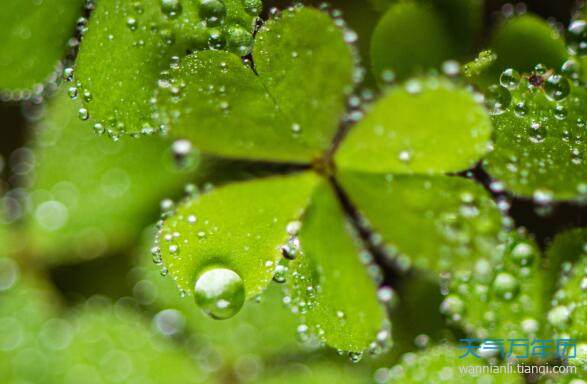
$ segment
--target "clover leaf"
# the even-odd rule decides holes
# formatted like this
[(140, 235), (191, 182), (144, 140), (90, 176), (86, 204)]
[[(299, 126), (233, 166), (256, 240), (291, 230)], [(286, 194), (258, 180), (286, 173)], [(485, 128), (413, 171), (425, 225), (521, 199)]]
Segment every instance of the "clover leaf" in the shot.
[[(587, 312), (584, 301), (584, 292), (587, 286), (585, 275), (585, 244), (587, 244), (587, 233), (584, 228), (578, 228), (558, 234), (546, 250), (546, 257), (542, 256), (534, 243), (522, 234), (513, 234), (502, 253), (495, 256), (493, 260), (480, 260), (474, 270), (455, 279), (449, 288), (447, 296), (441, 307), (445, 314), (452, 317), (453, 321), (463, 326), (466, 332), (480, 338), (486, 338), (496, 334), (512, 338), (523, 336), (529, 339), (557, 337), (576, 339), (576, 359), (574, 350), (556, 352), (569, 354), (568, 364), (578, 365), (578, 377), (584, 376), (585, 366), (584, 352), (586, 347), (585, 324), (587, 320)], [(543, 382), (550, 382), (547, 376)], [(536, 359), (536, 355), (529, 358)]]
[[(541, 202), (548, 202), (552, 200), (572, 200), (583, 199), (587, 191), (587, 176), (584, 165), (584, 153), (587, 149), (583, 138), (585, 122), (587, 118), (585, 107), (587, 103), (587, 95), (583, 87), (571, 85), (569, 78), (556, 74), (545, 76), (545, 85), (537, 87), (531, 85), (525, 80), (519, 83), (512, 92), (512, 100), (508, 108), (503, 113), (493, 116), (495, 131), (495, 149), (487, 158), (484, 164), (488, 172), (495, 178), (503, 182), (506, 189), (517, 195), (534, 198)], [(558, 96), (556, 92), (565, 92)], [(504, 89), (507, 96), (510, 92)]]
[(61, 68), (61, 61), (68, 50), (68, 40), (72, 38), (78, 18), (82, 15), (84, 0), (46, 0), (42, 1), (26, 0), (5, 0), (2, 4), (2, 12), (0, 12), (0, 34), (2, 38), (2, 43), (0, 47), (0, 92), (6, 93), (9, 98), (17, 99), (30, 96), (34, 93), (42, 93), (44, 84), (51, 80), (56, 81), (55, 71), (60, 72)]
[[(261, 293), (272, 279), (287, 282), (287, 300), (303, 320), (297, 332), (317, 335), (319, 340), (347, 352), (356, 362), (365, 348), (385, 349), (389, 335), (382, 304), (377, 301), (377, 267), (364, 268), (358, 257), (373, 247), (362, 235), (349, 211), (358, 208), (380, 233), (387, 247), (414, 258), (416, 266), (435, 272), (468, 265), (497, 246), (502, 226), (500, 213), (481, 188), (467, 180), (442, 174), (469, 169), (488, 151), (492, 124), (472, 93), (444, 78), (416, 79), (394, 89), (366, 109), (366, 115), (345, 137), (335, 134), (343, 118), (345, 96), (352, 85), (351, 50), (344, 45), (346, 33), (338, 30), (325, 14), (306, 8), (293, 8), (265, 25), (258, 33), (252, 57), (255, 73), (232, 54), (213, 50), (190, 54), (171, 67), (169, 82), (158, 95), (157, 112), (172, 136), (191, 139), (202, 151), (230, 157), (306, 164), (311, 170), (221, 186), (195, 198), (189, 198), (164, 214), (153, 255), (163, 266), (162, 273), (170, 275), (184, 294), (191, 296), (211, 317), (223, 319), (236, 315), (246, 299)], [(380, 210), (389, 200), (387, 183), (397, 177), (391, 198), (400, 209)], [(302, 73), (311, 81), (301, 84), (301, 91), (285, 92)], [(430, 228), (427, 241), (416, 240), (412, 232), (424, 227)], [(435, 201), (438, 192), (451, 201), (448, 208)], [(401, 225), (390, 224), (389, 216), (394, 217)], [(323, 78), (327, 67), (332, 76)], [(304, 33), (304, 39), (296, 38), (296, 33)]]
[[(350, 48), (343, 41), (343, 34), (326, 14), (312, 9), (297, 9), (284, 12), (279, 18), (268, 22), (257, 32), (253, 53), (255, 66), (254, 71), (233, 54), (220, 51), (202, 51), (186, 57), (170, 70), (169, 79), (160, 92), (157, 102), (157, 112), (172, 137), (192, 140), (203, 151), (229, 157), (300, 163), (306, 163), (319, 157), (328, 149), (342, 117), (345, 95), (352, 89), (353, 61)], [(322, 75), (328, 70), (328, 76)]]
[(158, 83), (162, 82), (171, 62), (191, 51), (212, 48), (225, 48), (235, 50), (244, 56), (252, 43), (252, 30), (256, 16), (260, 10), (254, 2), (237, 0), (199, 2), (163, 3), (158, 0), (143, 0), (131, 2), (120, 0), (99, 1), (88, 25), (75, 66), (75, 80), (74, 87), (80, 95), (84, 95), (85, 108), (93, 122), (116, 138), (124, 133), (139, 134), (149, 134), (158, 129), (153, 122), (150, 102)]

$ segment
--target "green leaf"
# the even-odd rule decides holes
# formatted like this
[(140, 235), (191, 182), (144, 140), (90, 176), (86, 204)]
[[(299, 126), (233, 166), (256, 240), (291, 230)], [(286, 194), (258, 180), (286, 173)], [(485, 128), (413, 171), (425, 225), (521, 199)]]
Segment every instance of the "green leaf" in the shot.
[(420, 72), (433, 68), (439, 68), (443, 62), (456, 56), (456, 47), (440, 17), (434, 11), (431, 7), (411, 2), (401, 2), (391, 6), (377, 25), (371, 40), (371, 60), (374, 73), (378, 81), (383, 81), (390, 69), (398, 79), (403, 79)]
[[(470, 357), (459, 359), (465, 351), (451, 346), (439, 346), (417, 353), (404, 355), (403, 361), (390, 369), (390, 379), (386, 382), (391, 384), (400, 383), (416, 383), (418, 382), (429, 383), (445, 381), (456, 384), (468, 384), (474, 382), (499, 382), (517, 384), (521, 384), (525, 383), (524, 377), (515, 373), (505, 373), (501, 371), (497, 373), (483, 373), (474, 371), (479, 365), (479, 370), (484, 363), (482, 359)], [(471, 372), (467, 370), (465, 374), (460, 370), (464, 368), (471, 368)]]
[(55, 332), (61, 329), (62, 322), (56, 317), (58, 305), (56, 296), (47, 283), (19, 265), (16, 260), (6, 257), (0, 256), (0, 376), (3, 382), (9, 383), (30, 382), (52, 382), (52, 367), (56, 361), (55, 352), (58, 348), (53, 344)]
[(350, 384), (368, 384), (373, 382), (372, 375), (364, 369), (356, 367), (346, 367), (341, 364), (336, 364), (329, 362), (322, 361), (317, 363), (309, 364), (292, 364), (287, 367), (276, 368), (270, 369), (256, 381), (259, 384), (280, 384), (285, 383), (308, 384), (322, 384), (327, 383)]
[(152, 118), (151, 100), (159, 82), (164, 82), (164, 71), (168, 70), (173, 56), (181, 57), (188, 51), (208, 48), (209, 35), (217, 34), (231, 42), (230, 28), (236, 28), (245, 36), (251, 32), (254, 16), (245, 13), (244, 4), (239, 0), (226, 0), (223, 27), (217, 28), (204, 20), (200, 21), (198, 1), (183, 1), (178, 17), (169, 17), (163, 12), (160, 0), (143, 0), (131, 2), (124, 0), (102, 0), (97, 3), (81, 45), (75, 68), (75, 81), (80, 83), (78, 94), (84, 95), (85, 105), (93, 122), (102, 125), (115, 137), (125, 132), (134, 134), (154, 132), (155, 128)]
[(452, 38), (457, 37), (459, 42), (458, 46), (453, 47), (459, 51), (459, 54), (468, 54), (483, 27), (484, 0), (407, 0), (371, 0), (376, 10), (383, 12), (396, 5), (404, 3), (415, 3), (427, 6), (431, 6), (438, 15), (450, 33)]
[[(285, 12), (278, 18), (267, 22), (257, 34), (253, 55), (256, 73), (241, 63), (237, 56), (221, 52), (201, 52), (187, 57), (171, 70), (169, 87), (162, 89), (158, 98), (158, 111), (164, 124), (168, 126), (171, 136), (190, 139), (202, 151), (229, 157), (296, 162), (308, 162), (320, 156), (330, 145), (339, 125), (344, 109), (345, 95), (352, 89), (353, 59), (349, 47), (345, 44), (342, 32), (326, 14), (314, 9), (303, 8)], [(177, 96), (175, 89), (181, 90)]]
[(401, 87), (394, 88), (373, 105), (363, 120), (358, 123), (349, 133), (336, 155), (336, 163), (340, 169), (374, 172), (411, 173), (441, 173), (458, 171), (471, 167), (487, 152), (492, 128), (490, 119), (483, 108), (475, 101), (471, 92), (457, 87), (445, 79), (428, 78), (423, 80), (414, 80)]
[(583, 363), (587, 357), (584, 354), (587, 347), (587, 306), (585, 300), (585, 291), (587, 291), (587, 228), (577, 228), (557, 235), (547, 252), (549, 267), (553, 274), (561, 272), (560, 277), (556, 285), (557, 290), (553, 292), (552, 306), (547, 317), (550, 326), (555, 334), (561, 337), (568, 337), (578, 339), (578, 351), (583, 348)]
[[(166, 319), (176, 319), (177, 332), (170, 335), (174, 337), (189, 336), (195, 337), (202, 349), (211, 354), (217, 354), (230, 363), (235, 363), (243, 356), (250, 355), (268, 357), (298, 353), (302, 351), (302, 346), (295, 337), (295, 330), (299, 321), (282, 302), (283, 295), (277, 284), (271, 284), (264, 292), (232, 318), (222, 321), (213, 320), (203, 314), (196, 306), (192, 297), (181, 297), (175, 282), (170, 278), (161, 276), (159, 267), (154, 264), (150, 253), (143, 248), (139, 253), (137, 259), (136, 279), (133, 290), (135, 297), (141, 304), (146, 305), (156, 313), (153, 318), (153, 322), (161, 333), (169, 335), (170, 331), (165, 328)], [(144, 234), (148, 244), (152, 243), (153, 234), (151, 229)]]
[(84, 0), (46, 0), (42, 1), (28, 0), (3, 0), (0, 15), (0, 33), (2, 40), (0, 47), (0, 91), (20, 91), (31, 90), (35, 87), (48, 81), (52, 73), (59, 69), (60, 60), (64, 58), (68, 49), (68, 39), (73, 36), (76, 20), (81, 16)]
[(312, 202), (304, 216), (299, 238), (303, 253), (290, 266), (292, 271), (288, 277), (293, 309), (301, 314), (302, 320), (312, 333), (316, 334), (329, 345), (344, 351), (361, 352), (373, 343), (386, 322), (385, 312), (377, 299), (377, 286), (360, 260), (359, 255), (361, 248), (330, 186), (324, 183), (314, 192)]
[(31, 146), (37, 163), (29, 187), (31, 206), (27, 229), (27, 244), (34, 255), (49, 263), (59, 263), (90, 259), (111, 251), (123, 250), (131, 244), (146, 224), (154, 220), (158, 201), (179, 190), (187, 180), (190, 172), (176, 170), (169, 149), (170, 143), (159, 137), (149, 137), (139, 142), (128, 138), (116, 142), (93, 135), (91, 131), (77, 116), (77, 106), (62, 92), (48, 105), (44, 119), (37, 124)]
[(541, 18), (531, 15), (522, 15), (506, 20), (497, 28), (492, 37), (490, 47), (497, 55), (497, 61), (494, 67), (496, 76), (507, 68), (513, 68), (519, 71), (531, 71), (537, 63), (541, 63), (549, 67), (558, 69), (568, 57), (564, 41), (556, 30)]
[(165, 383), (203, 383), (210, 379), (202, 369), (184, 353), (169, 342), (151, 333), (148, 324), (137, 314), (121, 306), (114, 306), (101, 302), (99, 298), (93, 298), (76, 311), (74, 315), (65, 319), (70, 326), (69, 344), (63, 352), (63, 366), (57, 367), (60, 380), (55, 382), (65, 383), (88, 382), (89, 377), (97, 383), (134, 382), (134, 378), (140, 382)]
[(546, 334), (543, 320), (547, 309), (548, 297), (545, 293), (545, 283), (549, 279), (541, 268), (541, 257), (539, 249), (532, 239), (522, 234), (512, 233), (504, 245), (497, 248), (491, 253), (477, 259), (473, 268), (455, 274), (449, 285), (448, 293), (440, 307), (442, 312), (453, 322), (463, 327), (467, 333), (483, 338), (491, 337), (510, 338), (526, 337), (530, 339), (551, 336)]
[(286, 228), (290, 222), (298, 220), (306, 207), (318, 179), (314, 173), (307, 172), (286, 176), (278, 176), (222, 186), (208, 193), (179, 205), (175, 213), (166, 220), (159, 236), (160, 248), (165, 266), (181, 290), (188, 294), (193, 294), (194, 284), (203, 272), (213, 267), (227, 268), (237, 273), (243, 281), (246, 297), (250, 298), (262, 292), (273, 277), (276, 264), (281, 258), (280, 246), (286, 242), (288, 235)]
[(382, 238), (392, 256), (408, 257), (415, 267), (434, 272), (453, 272), (459, 269), (469, 269), (478, 259), (492, 254), (495, 250), (502, 225), (501, 215), (490, 197), (481, 186), (470, 180), (458, 177), (413, 175), (386, 175), (351, 172), (340, 172), (338, 178), (351, 200), (373, 228)]
[[(584, 156), (587, 146), (582, 138), (587, 117), (587, 91), (581, 87), (573, 87), (571, 95), (561, 102), (556, 103), (548, 100), (542, 91), (527, 91), (525, 81), (520, 86), (520, 91), (514, 92), (511, 106), (505, 113), (493, 117), (495, 131), (494, 144), (495, 150), (487, 156), (484, 166), (491, 176), (503, 182), (507, 190), (519, 196), (530, 197), (534, 196), (538, 201), (565, 200), (584, 198), (587, 193), (587, 170), (584, 165)], [(517, 111), (519, 102), (523, 105), (524, 114)]]

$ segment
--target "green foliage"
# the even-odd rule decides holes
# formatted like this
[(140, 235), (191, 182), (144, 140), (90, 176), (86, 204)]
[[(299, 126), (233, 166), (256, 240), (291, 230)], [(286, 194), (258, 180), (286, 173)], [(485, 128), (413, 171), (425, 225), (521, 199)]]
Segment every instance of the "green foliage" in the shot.
[(532, 70), (536, 64), (541, 63), (550, 68), (559, 68), (568, 57), (564, 41), (556, 30), (545, 21), (533, 15), (524, 15), (506, 19), (495, 31), (491, 40), (490, 47), (497, 55), (497, 61), (494, 67), (496, 75), (507, 68), (512, 68), (526, 72)]
[(359, 369), (351, 369), (348, 367), (343, 367), (329, 363), (322, 362), (308, 366), (294, 366), (288, 369), (276, 370), (271, 370), (263, 377), (256, 381), (260, 384), (280, 384), (286, 382), (290, 382), (300, 384), (319, 384), (328, 383), (351, 384), (363, 384), (372, 383), (371, 378)]
[(47, 82), (54, 71), (59, 70), (59, 65), (68, 49), (68, 40), (73, 34), (76, 20), (82, 13), (83, 0), (3, 0), (0, 15), (0, 33), (2, 40), (0, 47), (0, 91), (28, 91), (41, 84)]
[(539, 200), (568, 200), (584, 198), (587, 193), (587, 173), (583, 158), (586, 147), (585, 141), (581, 139), (585, 130), (587, 94), (584, 88), (573, 86), (570, 96), (562, 101), (554, 102), (548, 99), (540, 89), (527, 89), (527, 82), (523, 82), (513, 94), (512, 106), (504, 113), (493, 117), (495, 130), (494, 141), (495, 150), (486, 157), (485, 167), (492, 176), (503, 182), (505, 187), (514, 194), (526, 197), (534, 197)]
[(560, 272), (560, 278), (557, 283), (552, 302), (552, 307), (548, 315), (549, 324), (557, 335), (565, 335), (577, 339), (580, 344), (577, 348), (585, 348), (587, 341), (587, 308), (585, 300), (585, 292), (587, 288), (587, 230), (580, 228), (563, 233), (557, 236), (549, 248), (548, 253), (551, 268), (556, 272)]
[[(482, 383), (495, 381), (498, 382), (520, 384), (525, 382), (522, 376), (516, 374), (502, 373), (493, 374), (489, 373), (472, 373), (462, 374), (458, 368), (462, 367), (463, 361), (458, 358), (463, 355), (463, 351), (450, 346), (438, 346), (422, 352), (406, 354), (400, 363), (390, 369), (390, 378), (387, 382), (391, 384), (400, 383), (435, 382), (448, 382), (457, 384)], [(479, 359), (469, 359), (465, 360), (467, 365), (473, 367), (483, 365), (483, 361)]]
[(149, 137), (138, 141), (126, 138), (118, 142), (92, 135), (91, 130), (78, 118), (76, 106), (63, 91), (48, 104), (45, 117), (36, 127), (32, 149), (37, 164), (29, 187), (31, 207), (27, 223), (28, 247), (45, 262), (58, 263), (92, 259), (109, 251), (128, 249), (144, 226), (153, 220), (153, 214), (160, 199), (180, 189), (190, 176), (189, 172), (177, 170), (173, 164), (168, 141), (158, 137)]
[[(482, 107), (477, 104), (470, 92), (452, 85), (447, 79), (427, 78), (423, 80), (413, 80), (404, 87), (394, 88), (371, 107), (364, 119), (352, 129), (336, 156), (336, 162), (340, 169), (373, 172), (391, 172), (397, 174), (423, 173), (427, 174), (453, 172), (472, 167), (487, 150), (492, 129), (490, 120)], [(371, 156), (364, 156), (368, 150)]]
[[(229, 157), (294, 162), (308, 162), (320, 156), (330, 145), (343, 113), (345, 94), (352, 89), (353, 61), (349, 47), (344, 43), (342, 33), (327, 15), (316, 10), (303, 9), (289, 11), (264, 25), (258, 33), (253, 53), (255, 60), (255, 72), (235, 55), (217, 51), (200, 52), (186, 57), (170, 71), (170, 86), (160, 91), (157, 106), (162, 119), (174, 137), (191, 139), (202, 151)], [(328, 70), (329, 76), (322, 76)]]
[(294, 175), (268, 178), (223, 186), (203, 195), (187, 201), (179, 206), (173, 216), (166, 221), (159, 236), (159, 247), (166, 267), (180, 289), (189, 294), (193, 293), (195, 282), (204, 271), (212, 267), (221, 266), (233, 270), (242, 277), (247, 298), (251, 298), (264, 290), (272, 278), (278, 261), (282, 257), (280, 248), (288, 239), (286, 228), (290, 222), (298, 220), (304, 211), (317, 182), (317, 177), (309, 172)]
[(498, 242), (497, 236), (502, 226), (500, 213), (485, 191), (478, 185), (464, 178), (442, 176), (369, 174), (354, 172), (342, 172), (339, 179), (352, 200), (384, 242), (392, 256), (408, 258), (416, 267), (435, 272), (453, 271), (457, 268), (469, 269), (477, 259), (493, 253)]
[(69, 383), (90, 382), (94, 383), (113, 382), (142, 383), (146, 382), (167, 383), (201, 383), (206, 381), (207, 375), (183, 353), (172, 344), (151, 333), (148, 326), (140, 316), (127, 309), (100, 302), (99, 298), (90, 301), (75, 314), (68, 319), (69, 343), (62, 353), (64, 357), (64, 364), (61, 368), (70, 367), (58, 373), (59, 383)]
[(456, 47), (440, 17), (434, 11), (431, 7), (413, 2), (400, 2), (391, 6), (379, 22), (373, 34), (371, 42), (371, 60), (374, 73), (378, 81), (384, 81), (392, 70), (398, 79), (405, 79), (409, 76), (433, 68), (439, 68), (443, 62), (456, 56)]
[(349, 226), (333, 192), (327, 184), (323, 183), (315, 191), (304, 218), (299, 238), (303, 254), (290, 264), (291, 271), (288, 283), (294, 310), (301, 313), (303, 322), (331, 346), (345, 351), (362, 352), (377, 337), (379, 343), (385, 344), (387, 338), (383, 333), (381, 341), (378, 333), (384, 325), (385, 314), (383, 308), (377, 301), (376, 286), (359, 260), (360, 245), (357, 239), (353, 240), (354, 234), (349, 233)]
[(547, 304), (544, 286), (549, 277), (541, 267), (540, 252), (534, 241), (526, 236), (513, 233), (505, 245), (477, 260), (472, 268), (456, 273), (449, 286), (449, 292), (441, 306), (441, 310), (451, 321), (460, 325), (469, 333), (481, 338), (492, 337), (496, 335), (506, 338), (536, 338), (548, 336), (545, 329), (543, 320)]
[(26, 270), (13, 259), (1, 256), (0, 261), (0, 376), (5, 383), (51, 381), (53, 376), (51, 370), (57, 360), (54, 355), (57, 346), (51, 342), (61, 327), (61, 321), (53, 318), (56, 314), (55, 308), (56, 298), (46, 283)]
[[(399, 4), (417, 4), (429, 7), (433, 12), (437, 14), (451, 35), (460, 44), (454, 44), (453, 48), (461, 54), (466, 53), (472, 48), (475, 41), (482, 29), (483, 23), (483, 14), (484, 0), (371, 0), (377, 10), (381, 11), (385, 11)], [(425, 25), (413, 24), (420, 26)], [(412, 31), (416, 30), (413, 27)]]
[[(327, 343), (356, 363), (367, 350), (394, 367), (377, 369), (374, 380), (392, 382), (524, 382), (523, 376), (462, 375), (457, 366), (461, 352), (447, 344), (461, 335), (504, 338), (566, 336), (579, 338), (579, 349), (585, 349), (586, 232), (583, 228), (557, 236), (543, 258), (531, 235), (503, 216), (509, 202), (495, 198), (471, 178), (484, 179), (480, 161), (493, 179), (488, 182), (493, 192), (533, 198), (538, 206), (556, 200), (584, 201), (587, 195), (587, 175), (583, 169), (585, 114), (585, 52), (587, 23), (580, 21), (568, 35), (569, 48), (554, 27), (531, 14), (507, 18), (495, 30), (488, 49), (462, 68), (446, 59), (469, 59), (482, 33), (484, 3), (480, 0), (375, 0), (379, 9), (387, 9), (370, 38), (372, 70), (383, 86), (381, 94), (355, 86), (367, 86), (355, 46), (358, 37), (340, 17), (341, 11), (294, 6), (260, 24), (261, 0), (102, 0), (85, 4), (87, 11), (95, 7), (86, 30), (85, 19), (77, 20), (82, 43), (73, 68), (64, 70), (73, 104), (62, 89), (48, 105), (23, 159), (12, 155), (8, 163), (11, 190), (0, 202), (17, 219), (24, 209), (23, 225), (0, 229), (0, 378), (16, 383), (143, 382), (242, 382), (359, 383), (373, 381), (361, 368), (353, 370), (323, 358), (315, 349)], [(57, 84), (37, 87), (65, 55), (82, 0), (6, 2), (0, 17), (6, 42), (0, 49), (0, 95), (4, 100), (29, 96), (25, 89), (48, 96)], [(81, 298), (96, 288), (93, 277), (67, 299), (84, 302), (62, 313), (51, 286), (33, 268), (85, 261), (108, 253), (122, 259), (135, 244), (142, 227), (153, 221), (157, 202), (174, 194), (189, 179), (188, 196), (177, 205), (166, 198), (151, 257), (141, 248), (137, 267), (129, 274), (132, 287), (113, 305), (102, 297)], [(151, 136), (155, 131), (178, 141), (172, 147), (175, 157), (188, 165), (182, 172), (172, 168), (169, 139)], [(125, 283), (111, 277), (100, 281), (114, 297)], [(35, 120), (40, 96), (25, 104), (26, 117)], [(81, 120), (91, 120), (97, 134), (107, 133), (114, 141), (94, 136)], [(391, 325), (398, 334), (396, 349), (382, 356), (390, 345)], [(491, 87), (505, 67), (523, 71), (521, 81), (512, 69)], [(72, 271), (77, 282), (94, 263)], [(59, 270), (46, 273), (61, 286)], [(115, 276), (128, 274), (124, 267), (112, 267)], [(569, 363), (585, 367), (584, 358)], [(424, 351), (398, 356), (417, 347)], [(436, 75), (441, 66), (448, 78)]]
[[(192, 296), (179, 296), (175, 282), (169, 276), (161, 277), (160, 270), (154, 263), (149, 249), (145, 247), (137, 255), (137, 269), (132, 272), (136, 276), (133, 291), (138, 302), (157, 312), (153, 321), (158, 332), (174, 337), (188, 335), (193, 337), (203, 354), (221, 357), (225, 365), (236, 364), (241, 356), (250, 356), (267, 358), (298, 353), (304, 350), (295, 336), (295, 330), (299, 321), (282, 302), (282, 294), (277, 284), (272, 284), (241, 311), (230, 319), (219, 321), (210, 318), (197, 309)], [(145, 235), (149, 245), (152, 241), (152, 231), (147, 231)], [(165, 325), (174, 324), (171, 328)]]
[(172, 17), (163, 10), (159, 0), (143, 0), (131, 2), (122, 0), (105, 0), (98, 2), (90, 20), (75, 66), (75, 81), (79, 83), (79, 93), (89, 95), (84, 102), (94, 123), (101, 124), (112, 136), (118, 136), (126, 132), (134, 134), (142, 133), (149, 134), (156, 130), (152, 117), (152, 108), (150, 102), (158, 85), (164, 82), (163, 78), (174, 56), (183, 56), (186, 51), (205, 49), (216, 41), (232, 40), (229, 28), (236, 28), (245, 35), (250, 34), (255, 16), (247, 13), (241, 0), (226, 0), (224, 15), (217, 20), (212, 14), (199, 15), (199, 2), (191, 1), (181, 5), (181, 11)]

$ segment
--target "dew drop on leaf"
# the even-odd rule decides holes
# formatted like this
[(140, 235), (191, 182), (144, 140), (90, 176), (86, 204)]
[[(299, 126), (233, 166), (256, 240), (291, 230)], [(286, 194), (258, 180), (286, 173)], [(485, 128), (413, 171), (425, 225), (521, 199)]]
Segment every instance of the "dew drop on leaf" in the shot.
[(243, 280), (237, 273), (230, 269), (224, 268), (213, 268), (200, 275), (196, 281), (194, 290), (195, 294), (195, 301), (206, 314), (215, 319), (221, 320), (230, 318), (237, 314), (243, 306), (245, 299), (245, 292)]
[(495, 84), (488, 88), (485, 94), (485, 105), (487, 108), (489, 113), (493, 115), (498, 115), (502, 114), (506, 111), (509, 106), (511, 102), (511, 95), (507, 88), (499, 85)]
[(570, 93), (570, 84), (567, 78), (556, 74), (549, 77), (546, 81), (544, 85), (545, 94), (549, 100), (554, 101), (561, 101), (568, 97)]
[(500, 78), (500, 82), (501, 86), (510, 90), (514, 90), (517, 89), (520, 83), (521, 76), (515, 69), (509, 68), (501, 72)]
[(496, 294), (501, 297), (507, 300), (511, 300), (517, 292), (519, 284), (516, 278), (512, 275), (506, 272), (500, 272), (496, 277), (493, 283), (493, 288)]
[(207, 26), (211, 27), (220, 25), (222, 21), (226, 14), (226, 7), (223, 1), (219, 0), (201, 0), (199, 8), (199, 14), (202, 19), (206, 22)]
[(161, 10), (165, 15), (171, 19), (178, 18), (181, 14), (183, 9), (181, 4), (179, 0), (161, 0)]
[(227, 40), (227, 48), (233, 53), (239, 56), (245, 56), (251, 53), (253, 45), (254, 40), (252, 34), (244, 28), (238, 25), (235, 25), (228, 28), (226, 40)]

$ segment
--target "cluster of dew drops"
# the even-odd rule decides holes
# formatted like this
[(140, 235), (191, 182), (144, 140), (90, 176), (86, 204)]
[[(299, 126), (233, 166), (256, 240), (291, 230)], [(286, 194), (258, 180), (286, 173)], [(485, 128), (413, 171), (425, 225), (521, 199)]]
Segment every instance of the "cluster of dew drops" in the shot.
[[(512, 110), (517, 117), (531, 116), (528, 103), (524, 99), (525, 93), (543, 92), (547, 99), (552, 102), (551, 115), (559, 121), (565, 121), (570, 117), (564, 102), (569, 98), (573, 86), (583, 86), (580, 74), (580, 61), (587, 52), (587, 22), (583, 20), (575, 20), (569, 26), (567, 32), (567, 46), (570, 57), (561, 67), (558, 72), (548, 69), (544, 64), (537, 64), (532, 72), (527, 75), (522, 75), (514, 69), (508, 68), (501, 73), (499, 83), (489, 87), (485, 94), (485, 104), (490, 114), (499, 115)], [(531, 121), (527, 131), (527, 139), (530, 143), (537, 144), (543, 143), (548, 135), (548, 130), (538, 117)], [(581, 165), (584, 157), (578, 147), (570, 146), (570, 157), (572, 164)], [(574, 123), (577, 128), (577, 132), (583, 131), (587, 126), (587, 122), (579, 116)], [(548, 193), (538, 192), (534, 199), (539, 203), (544, 203), (550, 200)], [(568, 130), (564, 130), (562, 138), (564, 142), (571, 143), (573, 134)], [(522, 91), (520, 100), (514, 100), (511, 94), (517, 91)], [(580, 193), (587, 193), (587, 185), (583, 184), (578, 187)], [(574, 142), (581, 142), (581, 135), (575, 135)], [(509, 167), (512, 171), (517, 167), (512, 163)], [(527, 89), (521, 89), (522, 84), (527, 84)]]
[[(195, 2), (198, 8), (199, 19), (196, 26), (195, 31), (200, 31), (192, 38), (195, 49), (228, 50), (242, 57), (247, 55), (251, 52), (254, 40), (253, 33), (239, 24), (226, 22), (227, 12), (225, 1), (221, 0), (189, 0)], [(74, 100), (81, 96), (86, 105), (79, 109), (78, 116), (83, 121), (90, 120), (90, 112), (86, 106), (93, 100), (92, 94), (84, 88), (82, 83), (78, 81), (74, 82), (74, 67), (68, 66), (63, 71), (63, 78), (72, 84), (68, 89), (69, 96)], [(126, 127), (113, 116), (105, 122), (96, 122), (93, 126), (94, 132), (99, 135), (108, 134), (114, 141), (118, 141), (120, 137), (126, 134)], [(184, 8), (181, 0), (160, 0), (161, 12), (169, 22), (174, 22), (182, 16)], [(142, 29), (140, 17), (145, 11), (142, 1), (134, 1), (132, 7), (134, 14), (127, 17), (126, 25), (132, 33)], [(151, 25), (143, 27), (158, 35), (164, 45), (173, 46), (176, 42), (176, 36), (172, 29), (160, 26), (153, 22)], [(261, 0), (241, 0), (245, 12), (253, 18), (255, 24), (263, 6)], [(165, 133), (165, 126), (154, 128), (152, 122), (144, 121), (140, 130), (129, 134), (134, 138), (146, 135), (151, 135), (157, 132)], [(88, 19), (83, 17), (78, 20), (77, 30), (80, 41), (88, 30)], [(159, 87), (165, 87), (168, 83), (165, 79), (169, 71), (163, 71), (158, 82)], [(174, 56), (169, 59), (171, 67), (178, 65), (180, 57)], [(140, 36), (133, 44), (139, 48), (145, 46), (145, 42)], [(87, 0), (89, 9), (94, 9), (94, 0)], [(110, 35), (110, 40), (115, 37)]]

